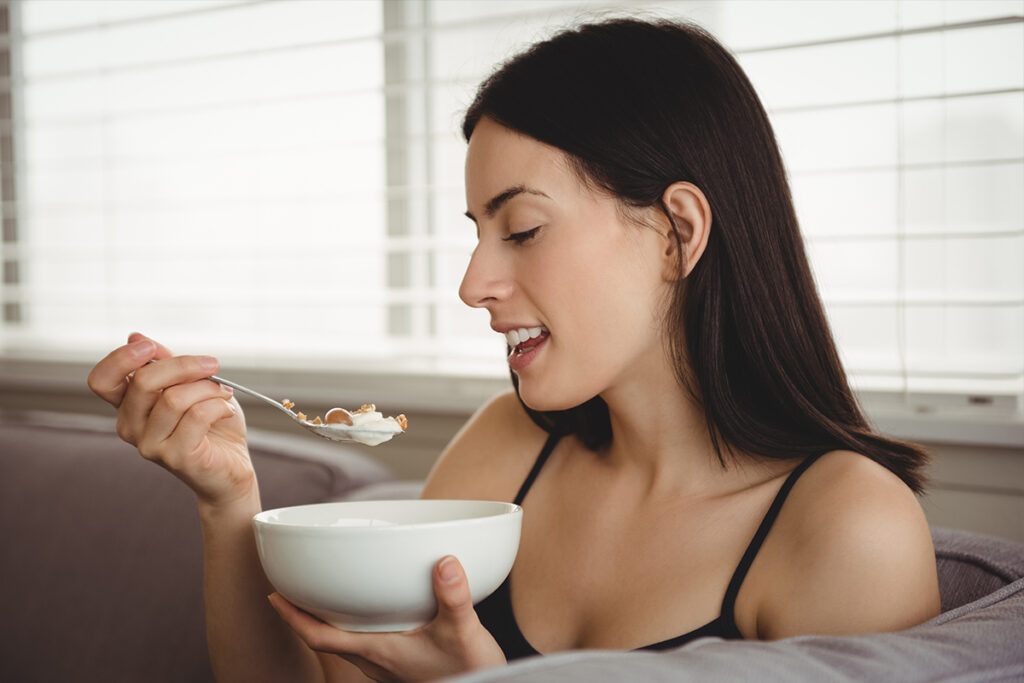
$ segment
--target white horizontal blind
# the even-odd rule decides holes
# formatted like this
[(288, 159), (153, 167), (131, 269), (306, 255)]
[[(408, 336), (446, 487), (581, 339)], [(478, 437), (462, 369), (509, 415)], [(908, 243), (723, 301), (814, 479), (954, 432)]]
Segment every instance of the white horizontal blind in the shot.
[(334, 2), (75, 2), (20, 3), (20, 77), (15, 82), (15, 100), (20, 108), (19, 240), (4, 251), (21, 263), (22, 281), (4, 289), (5, 300), (21, 304), (20, 324), (5, 324), (3, 340), (6, 349), (54, 350), (108, 348), (136, 328), (183, 348), (227, 354), (234, 359), (321, 356), (371, 358), (397, 354), (388, 332), (388, 236), (386, 228), (385, 69), (381, 3), (377, 0)]
[(769, 24), (784, 31), (770, 37), (755, 27), (769, 19), (761, 7), (749, 7), (733, 43), (770, 110), (791, 174), (800, 218), (814, 268), (847, 367), (859, 387), (921, 394), (955, 391), (983, 395), (1021, 395), (1024, 371), (1024, 2), (917, 2), (837, 4), (818, 17), (803, 3), (791, 3), (790, 20)]
[(1024, 1), (844, 1), (596, 2), (561, 0), (482, 2), (470, 0), (307, 2), (55, 2), (17, 4), (11, 38), (18, 201), (3, 214), (17, 218), (17, 229), (5, 227), (4, 260), (16, 264), (1, 290), (7, 313), (0, 340), (6, 352), (100, 350), (136, 328), (186, 347), (267, 365), (324, 360), (451, 370), (502, 372), (503, 343), (487, 329), (487, 314), (464, 307), (455, 294), (473, 242), (472, 226), (465, 220), (459, 119), (480, 80), (507, 55), (574, 22), (625, 13), (692, 19), (707, 27), (738, 55), (769, 108), (787, 162), (810, 255), (847, 368), (861, 389), (1021, 396), (1024, 378)]

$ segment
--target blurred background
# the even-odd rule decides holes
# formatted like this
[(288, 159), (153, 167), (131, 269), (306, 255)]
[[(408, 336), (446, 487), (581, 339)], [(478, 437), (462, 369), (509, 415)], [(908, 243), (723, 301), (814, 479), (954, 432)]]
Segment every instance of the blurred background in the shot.
[[(369, 402), (410, 416), (410, 433), (371, 452), (404, 477), (422, 477), (462, 422), (488, 397), (509, 387), (504, 340), (489, 329), (487, 313), (464, 307), (456, 292), (476, 236), (465, 212), (460, 121), (479, 81), (515, 51), (574, 23), (622, 14), (693, 20), (707, 28), (738, 56), (769, 110), (788, 167), (807, 247), (846, 367), (870, 416), (883, 432), (923, 442), (935, 455), (932, 491), (923, 501), (932, 522), (1024, 539), (1024, 0), (737, 0), (699, 1), (469, 0), (12, 0), (0, 3), (0, 175), (3, 225), (0, 243), (0, 409), (112, 414), (84, 385), (89, 367), (138, 329), (180, 352), (218, 355), (224, 375), (276, 397), (289, 397), (308, 413)], [(245, 404), (250, 425), (268, 430), (295, 430), (256, 405)]]

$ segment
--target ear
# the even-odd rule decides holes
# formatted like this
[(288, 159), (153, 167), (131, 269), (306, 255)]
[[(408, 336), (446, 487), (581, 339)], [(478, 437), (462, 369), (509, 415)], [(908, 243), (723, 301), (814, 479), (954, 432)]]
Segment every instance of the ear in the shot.
[[(673, 280), (689, 275), (705, 251), (712, 222), (711, 208), (703, 192), (690, 182), (676, 182), (669, 186), (662, 195), (662, 204), (671, 220), (668, 229), (666, 250), (664, 255), (672, 263), (666, 263), (667, 278)], [(682, 272), (678, 270), (677, 251), (682, 248)], [(678, 242), (673, 234), (673, 230), (678, 237)]]

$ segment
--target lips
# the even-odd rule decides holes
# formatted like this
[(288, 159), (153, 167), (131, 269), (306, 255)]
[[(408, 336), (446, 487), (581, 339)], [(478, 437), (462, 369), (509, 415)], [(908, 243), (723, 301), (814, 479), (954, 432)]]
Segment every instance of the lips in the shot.
[(529, 366), (541, 351), (551, 335), (547, 327), (543, 325), (524, 325), (520, 323), (511, 323), (492, 321), (492, 329), (504, 335), (511, 352), (508, 357), (508, 362), (510, 369), (517, 373)]
[(537, 336), (532, 338), (528, 337), (525, 341), (521, 341), (513, 347), (508, 359), (509, 368), (514, 372), (518, 374), (522, 373), (527, 367), (531, 365), (538, 355), (542, 352), (543, 348), (550, 337), (551, 336), (545, 328)]

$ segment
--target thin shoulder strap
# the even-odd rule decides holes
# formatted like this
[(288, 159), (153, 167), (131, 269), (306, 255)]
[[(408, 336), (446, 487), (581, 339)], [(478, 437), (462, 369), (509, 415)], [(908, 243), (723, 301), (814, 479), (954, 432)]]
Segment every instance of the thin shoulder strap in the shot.
[(744, 554), (731, 579), (723, 601), (722, 614), (732, 617), (736, 598), (743, 581), (792, 488), (800, 477), (824, 452), (808, 457), (792, 471), (780, 489)]
[(537, 458), (532, 468), (519, 490), (514, 500), (515, 505), (521, 505), (523, 500), (528, 492), (546, 461), (561, 437), (559, 433), (555, 432), (549, 436)]

